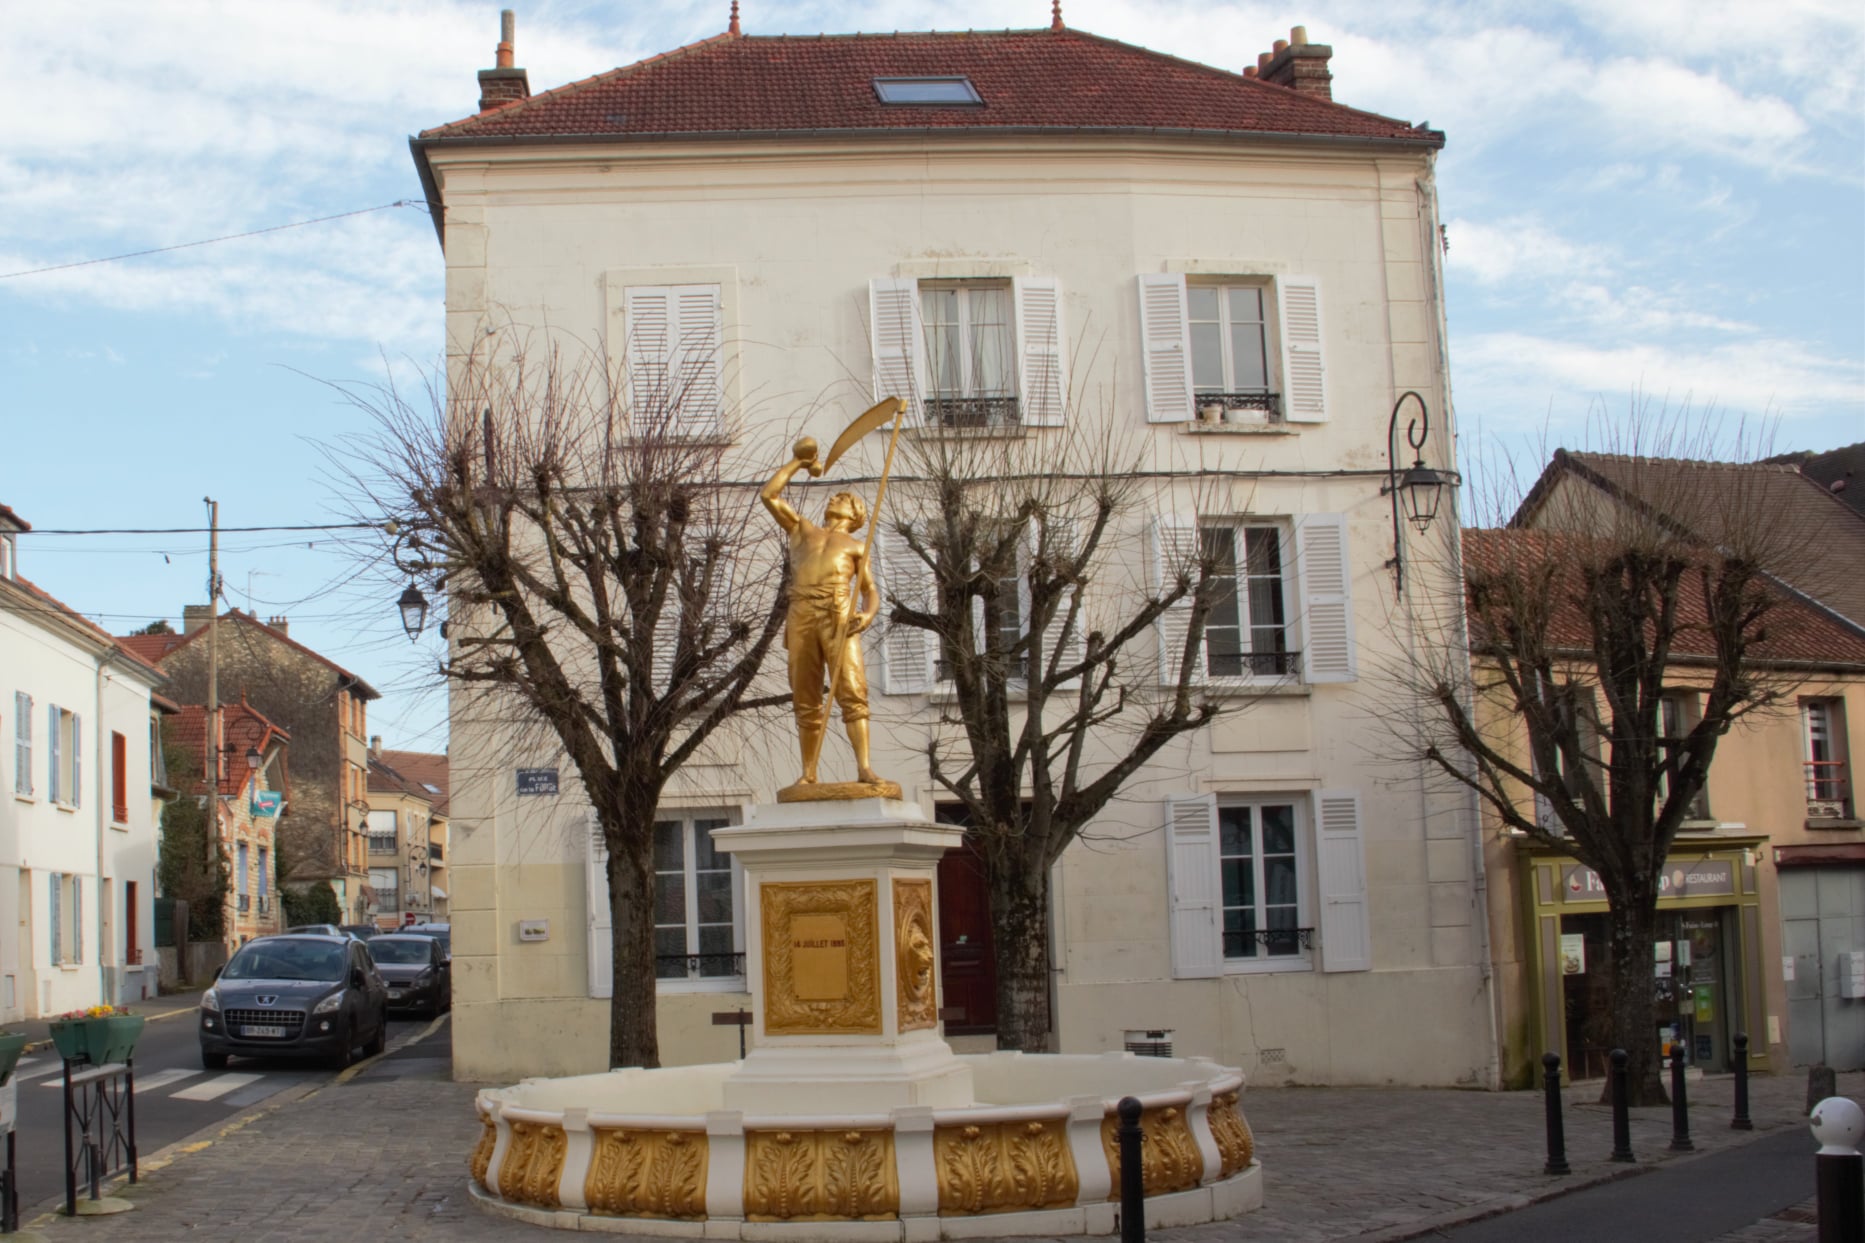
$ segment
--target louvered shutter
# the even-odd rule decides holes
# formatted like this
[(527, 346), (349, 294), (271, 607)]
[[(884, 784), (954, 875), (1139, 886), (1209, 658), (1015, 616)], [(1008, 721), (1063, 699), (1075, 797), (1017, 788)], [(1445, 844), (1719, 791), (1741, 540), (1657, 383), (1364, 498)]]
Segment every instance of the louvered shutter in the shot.
[(1179, 274), (1143, 274), (1138, 277), (1144, 389), (1149, 422), (1189, 422), (1193, 415), (1193, 400), (1185, 277)]
[(1357, 657), (1354, 631), (1346, 518), (1340, 514), (1313, 514), (1302, 517), (1296, 525), (1298, 567), (1304, 603), (1303, 626), (1305, 636), (1302, 670), (1309, 683), (1342, 683), (1357, 680)]
[(669, 364), (673, 334), (673, 308), (670, 288), (659, 286), (629, 286), (624, 293), (625, 368), (632, 415), (638, 421), (657, 427), (676, 413), (674, 384)]
[(1277, 282), (1279, 300), (1283, 363), (1284, 415), (1288, 422), (1318, 422), (1326, 420), (1325, 370), (1323, 354), (1320, 299), (1317, 279), (1313, 277), (1285, 277)]
[(669, 583), (669, 589), (661, 607), (654, 629), (651, 664), (652, 674), (652, 692), (657, 697), (665, 697), (672, 683), (675, 662), (681, 637), (681, 605), (677, 589)]
[(74, 808), (82, 805), (82, 718), (74, 714), (72, 718), (73, 724), (71, 735), (72, 760), (71, 765), (72, 787), (69, 801)]
[[(933, 686), (937, 645), (933, 632), (888, 621), (881, 642), (884, 693), (890, 694), (926, 694)], [(931, 611), (933, 590), (932, 571), (895, 531), (877, 530), (874, 534), (878, 586), (884, 602), (891, 597), (916, 610)]]
[(62, 876), (57, 873), (50, 873), (49, 879), (50, 957), (50, 964), (57, 967), (63, 960), (63, 924), (61, 907), (62, 889)]
[(721, 353), (723, 344), (721, 291), (719, 285), (686, 285), (669, 289), (674, 332), (670, 362), (676, 398), (674, 408), (679, 428), (692, 435), (716, 435), (722, 431)]
[(1021, 420), (1033, 426), (1060, 426), (1065, 423), (1067, 394), (1060, 287), (1054, 277), (1025, 277), (1014, 280), (1016, 337), (1020, 360), (1019, 373)]
[[(1082, 600), (1082, 608), (1076, 613), (1073, 627), (1068, 625), (1072, 595), (1065, 592), (1056, 604), (1056, 613), (1044, 632), (1044, 662), (1058, 668), (1066, 668), (1080, 663), (1085, 656), (1088, 625), (1086, 606), (1086, 584), (1075, 590)], [(1048, 520), (1040, 534), (1032, 525), (1032, 537), (1048, 540), (1052, 564), (1070, 562), (1078, 553), (1081, 523), (1070, 517), (1057, 517)], [(1070, 678), (1061, 685), (1071, 688), (1079, 685), (1079, 678)], [(1060, 659), (1056, 655), (1058, 645), (1061, 649)]]
[[(1159, 638), (1159, 680), (1161, 685), (1177, 686), (1187, 636), (1189, 632), (1199, 560), (1197, 521), (1194, 516), (1169, 513), (1154, 517), (1149, 545), (1151, 585), (1155, 595), (1162, 595), (1173, 587), (1180, 573), (1192, 575), (1193, 588), (1159, 616), (1156, 627)], [(1194, 658), (1191, 680), (1195, 685), (1205, 680), (1204, 644), (1201, 640)]]
[(592, 998), (611, 998), (613, 989), (612, 924), (606, 868), (608, 853), (604, 844), (599, 820), (594, 808), (586, 811), (586, 883), (588, 907), (588, 995)]
[(48, 799), (55, 804), (61, 800), (61, 764), (60, 709), (54, 704), (48, 706)]
[(16, 705), (15, 793), (30, 795), (33, 789), (31, 767), (32, 745), (32, 698), (24, 692), (16, 692)]
[(1220, 875), (1215, 795), (1196, 794), (1170, 797), (1165, 800), (1168, 874), (1170, 897), (1169, 927), (1173, 978), (1204, 978), (1219, 975), (1223, 965), (1219, 884)]
[(878, 277), (870, 282), (870, 329), (874, 366), (874, 396), (878, 400), (894, 395), (908, 401), (908, 424), (918, 424), (922, 418), (921, 398), (925, 389), (924, 341), (917, 280)]
[(1324, 970), (1331, 972), (1371, 970), (1371, 962), (1364, 847), (1359, 795), (1354, 790), (1321, 790), (1317, 797), (1318, 808), (1317, 857), (1321, 904), (1320, 935)]

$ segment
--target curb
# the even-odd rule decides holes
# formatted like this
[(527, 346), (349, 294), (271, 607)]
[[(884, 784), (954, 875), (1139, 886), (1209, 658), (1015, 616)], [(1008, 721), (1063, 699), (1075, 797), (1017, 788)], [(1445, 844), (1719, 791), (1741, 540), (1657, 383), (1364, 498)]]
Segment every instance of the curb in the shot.
[[(138, 1160), (138, 1187), (151, 1175), (171, 1165), (179, 1159), (210, 1147), (215, 1143), (242, 1130), (263, 1117), (309, 1099), (332, 1086), (346, 1084), (364, 1070), (394, 1053), (427, 1039), (437, 1031), (441, 1023), (451, 1018), (451, 1009), (436, 1018), (424, 1028), (385, 1047), (382, 1052), (357, 1061), (327, 1082), (285, 1089), (230, 1119), (212, 1123)], [(22, 1236), (6, 1236), (32, 1238), (23, 1233), (65, 1218), (62, 1211), (63, 1193), (33, 1205), (21, 1207), (20, 1216)], [(100, 1187), (101, 1192), (117, 1192), (129, 1185), (126, 1171), (113, 1176)], [(152, 1017), (151, 1021), (193, 1011), (194, 1006)]]

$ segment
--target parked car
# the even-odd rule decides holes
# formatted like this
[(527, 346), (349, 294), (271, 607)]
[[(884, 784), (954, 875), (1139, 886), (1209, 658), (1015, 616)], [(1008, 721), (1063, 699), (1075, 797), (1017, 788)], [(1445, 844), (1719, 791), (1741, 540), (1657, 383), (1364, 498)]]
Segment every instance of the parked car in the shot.
[(444, 956), (450, 962), (451, 958), (450, 923), (442, 922), (430, 922), (411, 925), (401, 930), (402, 935), (416, 935), (434, 938), (440, 942)]
[(364, 924), (351, 924), (349, 925), (339, 925), (338, 930), (359, 940), (368, 941), (380, 934), (381, 930), (374, 925)]
[(432, 1018), (451, 1006), (450, 964), (440, 938), (406, 933), (391, 933), (377, 936), (368, 942), (368, 950), (388, 985), (388, 1003), (391, 1009), (417, 1009)]
[(359, 1042), (368, 1056), (381, 1052), (386, 1043), (388, 995), (386, 983), (362, 942), (340, 933), (333, 935), (281, 935), (257, 939), (240, 948), (201, 998), (199, 1037), (204, 1068), (224, 1069), (230, 1056), (307, 1056), (324, 1058), (338, 1068), (348, 1065)]
[(309, 924), (305, 925), (293, 926), (286, 929), (286, 934), (326, 935), (333, 936), (342, 935), (342, 930), (339, 926), (331, 924)]

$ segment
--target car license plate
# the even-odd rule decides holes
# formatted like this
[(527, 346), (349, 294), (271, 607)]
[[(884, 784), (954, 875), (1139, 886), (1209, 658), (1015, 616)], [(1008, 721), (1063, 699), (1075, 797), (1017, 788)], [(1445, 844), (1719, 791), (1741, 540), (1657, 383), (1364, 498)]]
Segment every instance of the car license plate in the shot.
[(399, 1000), (404, 997), (406, 990), (398, 989), (391, 989), (389, 995), (391, 999)]
[(242, 1035), (249, 1038), (283, 1038), (286, 1034), (286, 1029), (281, 1026), (260, 1026), (244, 1025), (241, 1030)]

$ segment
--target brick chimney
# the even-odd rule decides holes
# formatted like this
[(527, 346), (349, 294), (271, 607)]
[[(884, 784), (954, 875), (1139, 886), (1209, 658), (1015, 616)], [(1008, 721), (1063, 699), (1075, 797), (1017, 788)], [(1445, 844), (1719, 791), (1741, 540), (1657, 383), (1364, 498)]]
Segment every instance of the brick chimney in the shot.
[(1288, 40), (1276, 40), (1271, 51), (1260, 55), (1253, 74), (1249, 68), (1245, 70), (1246, 76), (1255, 76), (1265, 82), (1325, 100), (1331, 100), (1331, 74), (1328, 67), (1332, 52), (1331, 45), (1309, 44), (1305, 27), (1294, 26)]
[(501, 12), (501, 39), (496, 50), (495, 68), (478, 71), (481, 93), (478, 110), (483, 113), (503, 105), (528, 98), (530, 94), (527, 71), (514, 65), (515, 12), (507, 8)]
[(278, 615), (268, 618), (266, 624), (271, 628), (288, 637), (289, 633), (289, 621), (286, 615)]
[(205, 626), (214, 616), (214, 605), (185, 605), (183, 609), (183, 634), (191, 634)]

